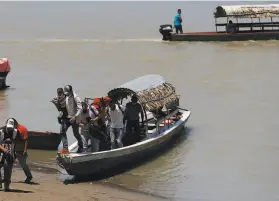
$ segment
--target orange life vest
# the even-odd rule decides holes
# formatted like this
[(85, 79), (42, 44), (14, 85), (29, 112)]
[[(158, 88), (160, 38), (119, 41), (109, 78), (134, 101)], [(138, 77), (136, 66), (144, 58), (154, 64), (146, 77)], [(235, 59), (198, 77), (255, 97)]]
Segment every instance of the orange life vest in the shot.
[[(94, 97), (92, 105), (96, 108), (98, 109), (99, 108), (101, 103), (102, 103), (102, 98), (95, 98)], [(106, 105), (112, 100), (107, 96), (105, 96), (104, 98), (103, 96), (103, 100)]]
[(23, 140), (27, 140), (28, 138), (28, 132), (27, 128), (22, 125), (23, 124), (18, 124), (18, 130)]

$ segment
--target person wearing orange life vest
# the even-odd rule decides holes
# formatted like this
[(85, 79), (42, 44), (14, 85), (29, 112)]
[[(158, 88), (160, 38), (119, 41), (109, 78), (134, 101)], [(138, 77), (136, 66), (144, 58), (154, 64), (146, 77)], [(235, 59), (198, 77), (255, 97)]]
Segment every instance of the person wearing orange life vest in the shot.
[(16, 121), (16, 120), (12, 118), (10, 118), (14, 120), (15, 128), (16, 129), (18, 130), (18, 134), (15, 139), (16, 147), (15, 145), (15, 150), (16, 156), (20, 165), (22, 168), (26, 176), (26, 178), (25, 183), (26, 183), (30, 184), (32, 180), (33, 176), (32, 175), (29, 167), (27, 163), (27, 159), (28, 157), (27, 153), (28, 139), (28, 131), (26, 127)]

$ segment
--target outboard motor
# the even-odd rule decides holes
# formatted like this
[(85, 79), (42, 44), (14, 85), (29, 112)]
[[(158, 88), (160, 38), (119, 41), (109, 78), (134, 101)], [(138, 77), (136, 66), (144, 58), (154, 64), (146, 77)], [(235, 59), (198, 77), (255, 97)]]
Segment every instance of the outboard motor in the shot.
[(170, 40), (172, 32), (172, 25), (170, 24), (166, 24), (164, 25), (160, 25), (160, 27), (159, 32), (163, 35), (163, 39), (161, 39), (165, 41)]

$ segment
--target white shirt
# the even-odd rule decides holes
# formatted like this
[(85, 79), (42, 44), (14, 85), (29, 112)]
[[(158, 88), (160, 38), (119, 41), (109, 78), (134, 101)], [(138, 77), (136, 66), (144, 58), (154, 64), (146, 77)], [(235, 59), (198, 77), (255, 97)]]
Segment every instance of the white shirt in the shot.
[(74, 91), (73, 94), (73, 95), (69, 97), (67, 95), (66, 100), (66, 106), (68, 114), (71, 117), (76, 116), (77, 118), (80, 114), (82, 109), (82, 107), (80, 99)]
[(122, 106), (120, 106), (122, 110), (121, 112), (121, 110), (120, 110), (118, 105), (115, 105), (115, 110), (111, 110), (109, 107), (109, 112), (108, 110), (110, 116), (111, 122), (111, 128), (123, 128), (124, 126), (123, 122), (123, 118), (124, 116), (122, 112), (123, 111), (124, 113), (125, 108)]

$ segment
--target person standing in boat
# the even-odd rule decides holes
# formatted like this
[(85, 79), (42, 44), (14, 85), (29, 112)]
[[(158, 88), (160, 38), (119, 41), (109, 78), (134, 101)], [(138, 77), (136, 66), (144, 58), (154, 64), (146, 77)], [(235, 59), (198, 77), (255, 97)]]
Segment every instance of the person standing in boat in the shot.
[(119, 104), (113, 101), (111, 101), (109, 105), (108, 113), (110, 121), (110, 131), (111, 149), (112, 149), (116, 148), (116, 144), (119, 148), (122, 147), (123, 147), (122, 139), (124, 136), (124, 125), (123, 121), (124, 117), (124, 112), (125, 108)]
[[(100, 144), (100, 149), (105, 150), (109, 149), (110, 148), (109, 144), (110, 142), (109, 138), (110, 138), (107, 127), (106, 123), (108, 118), (108, 103), (112, 100), (108, 97), (103, 97), (101, 98), (100, 98), (98, 103), (95, 103), (99, 113), (97, 117), (94, 120), (94, 122), (97, 122), (98, 128), (98, 133), (102, 134), (100, 136), (99, 134)], [(95, 129), (92, 129), (92, 133), (93, 131)]]
[[(127, 103), (126, 106), (124, 114), (124, 118), (123, 120), (126, 125), (126, 131), (129, 139), (131, 139), (132, 143), (137, 143), (135, 142), (139, 141), (140, 135), (140, 128), (139, 117), (139, 113), (141, 114), (141, 118), (143, 121), (144, 117), (143, 111), (141, 106), (138, 102), (138, 99), (135, 93), (131, 98), (131, 102)], [(135, 129), (135, 133), (133, 133), (133, 128)]]
[(180, 32), (182, 35), (183, 31), (182, 24), (181, 9), (179, 9), (178, 8), (177, 13), (174, 18), (174, 27), (176, 31), (176, 35), (177, 34)]
[(58, 123), (62, 125), (62, 121), (67, 121), (68, 119), (68, 114), (66, 106), (66, 95), (64, 94), (64, 90), (62, 88), (58, 88), (57, 91), (57, 97), (54, 97), (52, 101), (51, 101), (56, 107), (59, 112), (58, 121)]
[(91, 133), (90, 130), (90, 126), (95, 123), (94, 120), (98, 115), (99, 113), (98, 111), (93, 105), (89, 106), (84, 102), (82, 102), (82, 110), (80, 118), (79, 126), (81, 127), (81, 134), (83, 137), (83, 147), (84, 151), (87, 151), (88, 149), (88, 141), (90, 138), (91, 144), (91, 151), (93, 152), (97, 152), (99, 149), (99, 144), (100, 142), (98, 138), (94, 136), (94, 133)]
[(231, 21), (233, 20), (229, 20), (229, 23), (227, 25), (227, 33), (236, 33), (236, 28), (237, 30), (236, 25)]
[(81, 153), (83, 150), (83, 142), (82, 137), (79, 132), (79, 126), (77, 122), (77, 117), (78, 119), (82, 110), (81, 101), (79, 97), (73, 90), (71, 85), (68, 85), (64, 87), (64, 92), (66, 96), (66, 107), (69, 119), (69, 121), (62, 121), (61, 129), (60, 133), (62, 137), (61, 138), (63, 144), (63, 148), (60, 152), (65, 154), (69, 153), (68, 148), (67, 131), (70, 126), (72, 127), (73, 133), (75, 137), (78, 142), (78, 148), (77, 153)]

